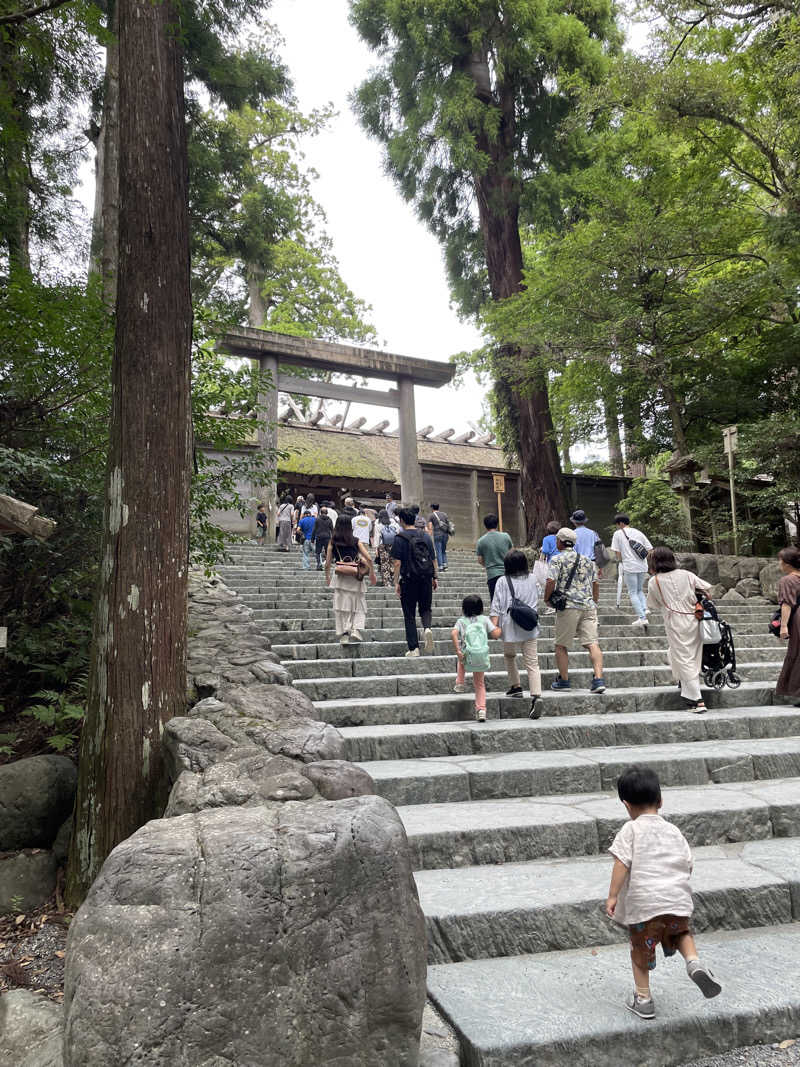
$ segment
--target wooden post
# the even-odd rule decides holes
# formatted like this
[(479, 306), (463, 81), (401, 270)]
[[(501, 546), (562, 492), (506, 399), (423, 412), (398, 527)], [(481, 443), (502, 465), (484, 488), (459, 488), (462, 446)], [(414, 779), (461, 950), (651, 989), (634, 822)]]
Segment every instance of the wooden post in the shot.
[(494, 490), (497, 496), (498, 517), (499, 523), (499, 530), (503, 532), (502, 501), (502, 495), (505, 491), (505, 476), (496, 474), (493, 477)]

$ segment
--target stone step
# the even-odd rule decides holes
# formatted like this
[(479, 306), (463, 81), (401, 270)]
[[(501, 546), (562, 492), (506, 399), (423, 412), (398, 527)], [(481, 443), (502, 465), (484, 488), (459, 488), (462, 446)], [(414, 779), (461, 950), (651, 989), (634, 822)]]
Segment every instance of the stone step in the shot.
[[(331, 644), (337, 639), (333, 621), (296, 620), (290, 617), (259, 625), (259, 632), (273, 640), (274, 644), (292, 643)], [(387, 626), (375, 625), (368, 615), (366, 625), (362, 633), (363, 643), (378, 641), (402, 641), (406, 630), (399, 624)], [(631, 647), (654, 647), (643, 643), (629, 625), (610, 625), (600, 628), (599, 640), (602, 648), (607, 638), (622, 638)], [(741, 635), (765, 636), (766, 624), (760, 622), (743, 624), (734, 631), (734, 643)], [(433, 625), (432, 630), (435, 641), (445, 641), (451, 638), (452, 625), (444, 626)], [(663, 627), (653, 625), (648, 636), (652, 638), (661, 638), (660, 647), (664, 647)], [(553, 632), (545, 627), (545, 639)], [(292, 642), (287, 641), (287, 635), (292, 635)]]
[[(474, 698), (470, 693), (444, 695), (428, 695), (413, 697), (382, 697), (358, 695), (348, 700), (315, 701), (316, 714), (321, 720), (337, 727), (474, 720)], [(568, 716), (592, 714), (616, 714), (662, 710), (675, 711), (686, 709), (675, 686), (647, 687), (632, 687), (611, 689), (602, 694), (591, 694), (587, 688), (561, 692), (545, 691), (543, 695), (543, 712), (545, 716)], [(709, 708), (722, 708), (772, 705), (774, 684), (744, 681), (738, 689), (703, 690), (705, 702)], [(527, 716), (527, 706), (522, 702), (497, 692), (488, 692), (487, 713), (489, 719), (518, 719)]]
[[(452, 693), (455, 676), (455, 657), (453, 656), (450, 671), (424, 674), (385, 674), (357, 677), (334, 677), (314, 679), (300, 679), (295, 682), (296, 687), (313, 701), (356, 699), (366, 692), (372, 697), (410, 697), (439, 694), (444, 696)], [(648, 686), (668, 686), (672, 680), (671, 667), (665, 666), (604, 667), (603, 678), (608, 689)], [(779, 673), (781, 660), (761, 663), (740, 662), (737, 667), (737, 676), (750, 681), (775, 681)], [(509, 686), (506, 671), (487, 671), (484, 676), (487, 692), (504, 693)], [(592, 682), (593, 669), (572, 665), (569, 676), (572, 686), (588, 690)], [(557, 671), (544, 669), (541, 673), (543, 691), (548, 690), (551, 684), (558, 676)]]
[[(393, 657), (309, 659), (289, 662), (288, 666), (294, 679), (350, 678), (376, 674), (401, 674), (406, 675), (436, 673), (454, 674), (457, 662), (451, 646), (443, 655), (424, 655), (418, 658), (404, 657), (405, 645)], [(667, 665), (667, 649), (610, 651), (603, 650), (604, 667), (661, 667)], [(740, 658), (748, 663), (769, 663), (781, 666), (784, 651), (774, 642), (768, 647), (740, 649)], [(545, 644), (542, 640), (539, 645), (538, 658), (540, 670), (555, 670), (555, 654), (544, 650)], [(571, 668), (589, 665), (589, 655), (584, 649), (579, 648), (570, 655)], [(490, 653), (491, 671), (505, 670), (505, 665), (502, 653)], [(521, 658), (518, 656), (518, 667), (522, 668)], [(342, 646), (337, 645), (337, 651), (341, 652)]]
[[(604, 853), (628, 816), (616, 796), (604, 793), (582, 793), (453, 803), (418, 804), (397, 808), (407, 832), (414, 869), (448, 868)], [(663, 815), (680, 828), (692, 847), (770, 838), (800, 836), (800, 777), (663, 789)]]
[[(404, 640), (388, 641), (370, 641), (342, 646), (338, 640), (315, 643), (286, 643), (287, 633), (278, 633), (272, 643), (272, 650), (284, 661), (300, 660), (304, 661), (313, 660), (328, 661), (346, 658), (354, 663), (365, 660), (405, 656), (407, 646)], [(634, 639), (630, 634), (615, 638), (605, 633), (601, 637), (601, 646), (604, 653), (615, 651), (665, 652), (666, 644), (664, 636), (638, 636)], [(777, 642), (765, 634), (737, 634), (735, 638), (737, 651), (740, 655), (746, 649), (781, 650)], [(435, 655), (452, 657), (454, 653), (449, 631), (446, 637), (435, 639)], [(540, 654), (548, 652), (552, 647), (552, 638), (539, 638), (538, 650)], [(572, 655), (577, 657), (585, 655), (584, 651), (576, 647)], [(378, 673), (376, 668), (367, 673)], [(491, 647), (500, 649), (499, 643)]]
[(711, 710), (702, 715), (687, 711), (670, 711), (548, 717), (537, 720), (509, 718), (480, 723), (474, 721), (421, 723), (377, 726), (340, 727), (345, 743), (345, 758), (355, 762), (383, 760), (410, 760), (441, 756), (497, 754), (511, 752), (553, 751), (609, 746), (627, 746), (775, 737), (800, 736), (800, 709), (788, 707), (754, 707), (742, 706)]
[(361, 762), (360, 766), (373, 778), (376, 792), (395, 805), (450, 803), (520, 797), (549, 796), (614, 791), (619, 774), (632, 763), (644, 763), (656, 771), (663, 787), (686, 787), (733, 782), (747, 782), (800, 777), (800, 736), (742, 740), (720, 740), (577, 748), (568, 750), (523, 751)]
[(706, 934), (699, 941), (700, 953), (723, 985), (722, 995), (708, 1001), (687, 978), (680, 958), (660, 962), (651, 980), (657, 1019), (645, 1022), (624, 1009), (624, 1003), (633, 990), (628, 946), (616, 945), (434, 966), (428, 969), (428, 990), (437, 1007), (454, 1027), (462, 1044), (463, 1063), (488, 1067), (611, 1067), (634, 1062), (640, 1067), (669, 1067), (739, 1046), (775, 1042), (800, 1031), (800, 923)]
[[(606, 855), (570, 859), (548, 860), (416, 872), (415, 878), (428, 933), (428, 961), (432, 964), (533, 953), (552, 952), (626, 942), (626, 931), (606, 917), (604, 910), (611, 872), (611, 858)], [(695, 908), (691, 923), (695, 932), (763, 926), (800, 921), (800, 838), (782, 838), (695, 849), (692, 886)]]

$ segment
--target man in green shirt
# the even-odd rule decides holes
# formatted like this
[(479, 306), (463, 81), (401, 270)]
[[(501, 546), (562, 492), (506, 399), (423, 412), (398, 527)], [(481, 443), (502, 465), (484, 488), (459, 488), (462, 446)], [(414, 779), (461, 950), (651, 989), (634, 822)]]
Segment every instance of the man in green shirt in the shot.
[(504, 562), (505, 556), (513, 547), (513, 542), (508, 534), (497, 529), (499, 523), (497, 515), (487, 515), (484, 519), (484, 525), (487, 531), (478, 541), (476, 547), (477, 556), (481, 563), (486, 569), (490, 600), (493, 596), (495, 586), (500, 576), (504, 575)]

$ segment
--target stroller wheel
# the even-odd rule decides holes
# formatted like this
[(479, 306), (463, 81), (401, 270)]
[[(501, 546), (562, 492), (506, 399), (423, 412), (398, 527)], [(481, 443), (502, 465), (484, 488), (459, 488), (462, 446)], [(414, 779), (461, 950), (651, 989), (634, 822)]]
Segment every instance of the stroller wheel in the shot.
[(730, 688), (737, 689), (741, 684), (741, 679), (736, 673), (732, 671), (728, 671), (727, 676), (727, 684)]
[(705, 684), (709, 687), (714, 687), (714, 681), (715, 673), (712, 669), (708, 669), (704, 672), (703, 676)]
[(724, 670), (721, 670), (713, 673), (712, 684), (714, 689), (721, 690), (725, 687), (726, 681), (726, 674)]

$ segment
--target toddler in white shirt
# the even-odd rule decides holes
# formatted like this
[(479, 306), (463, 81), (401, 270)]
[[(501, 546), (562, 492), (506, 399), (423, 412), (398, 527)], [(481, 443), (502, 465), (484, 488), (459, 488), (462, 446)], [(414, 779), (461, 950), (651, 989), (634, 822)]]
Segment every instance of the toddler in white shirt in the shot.
[(666, 958), (677, 951), (684, 957), (688, 974), (707, 998), (717, 996), (722, 990), (711, 971), (700, 962), (689, 922), (694, 907), (689, 882), (692, 866), (691, 852), (688, 843), (678, 828), (658, 814), (662, 804), (660, 784), (657, 774), (645, 765), (631, 765), (621, 774), (617, 783), (619, 796), (631, 818), (617, 834), (609, 850), (615, 858), (606, 906), (607, 916), (628, 927), (631, 943), (631, 955), (635, 986), (632, 1001), (625, 1006), (642, 1019), (656, 1018), (649, 983), (649, 971), (656, 967), (655, 947), (660, 943)]

